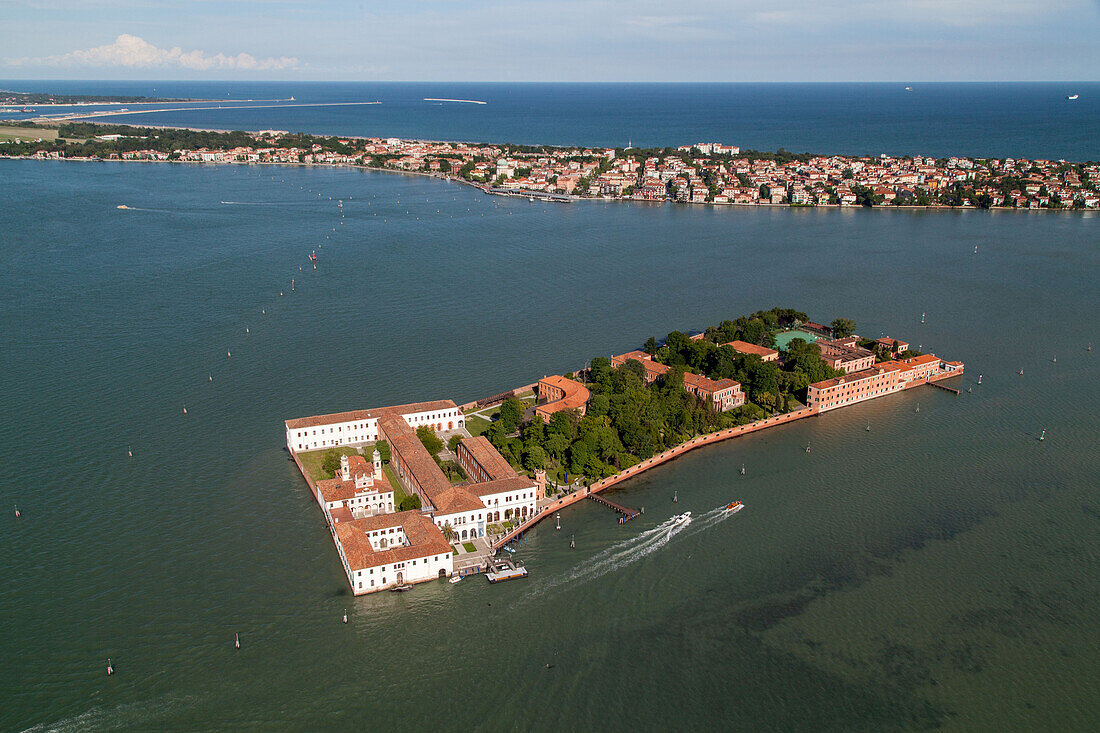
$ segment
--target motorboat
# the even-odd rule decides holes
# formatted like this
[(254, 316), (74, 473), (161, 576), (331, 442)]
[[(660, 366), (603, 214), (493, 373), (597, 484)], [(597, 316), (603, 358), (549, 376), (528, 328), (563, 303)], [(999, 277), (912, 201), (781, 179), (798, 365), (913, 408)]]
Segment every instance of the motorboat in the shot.
[(410, 590), (414, 587), (410, 584), (400, 584), (402, 585), (397, 585), (388, 589), (392, 592), (405, 592)]
[(692, 514), (690, 511), (674, 516), (673, 521), (678, 524), (689, 522), (691, 519)]
[(452, 575), (449, 580), (449, 583), (454, 584), (460, 582), (463, 578), (463, 576), (459, 575)]
[(745, 507), (742, 501), (736, 500), (726, 505), (726, 511), (731, 513), (735, 513), (739, 511)]

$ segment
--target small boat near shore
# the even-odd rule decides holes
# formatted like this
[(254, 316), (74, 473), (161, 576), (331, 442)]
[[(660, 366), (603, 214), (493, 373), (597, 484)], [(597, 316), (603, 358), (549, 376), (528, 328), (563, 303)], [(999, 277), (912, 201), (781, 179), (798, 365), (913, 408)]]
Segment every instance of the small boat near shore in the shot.
[(464, 578), (460, 575), (452, 575), (449, 580), (449, 584), (455, 584), (459, 582)]
[(414, 587), (410, 584), (400, 584), (402, 585), (397, 585), (388, 589), (392, 592), (405, 592), (410, 590)]
[(502, 563), (493, 566), (491, 570), (485, 574), (487, 581), (492, 584), (505, 581), (527, 577), (529, 573), (523, 564), (510, 562)]
[(735, 513), (739, 511), (744, 508), (744, 503), (738, 500), (736, 500), (728, 504), (727, 504), (725, 508), (727, 512), (731, 513)]

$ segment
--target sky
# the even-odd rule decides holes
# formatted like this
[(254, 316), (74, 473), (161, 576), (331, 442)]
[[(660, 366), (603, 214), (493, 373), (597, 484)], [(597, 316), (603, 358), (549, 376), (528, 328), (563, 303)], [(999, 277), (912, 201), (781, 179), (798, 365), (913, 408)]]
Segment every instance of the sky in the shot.
[(0, 0), (0, 79), (230, 79), (384, 81), (702, 81), (725, 82), (800, 81), (1100, 81), (1100, 0), (675, 0), (392, 0), (388, 2), (312, 0)]

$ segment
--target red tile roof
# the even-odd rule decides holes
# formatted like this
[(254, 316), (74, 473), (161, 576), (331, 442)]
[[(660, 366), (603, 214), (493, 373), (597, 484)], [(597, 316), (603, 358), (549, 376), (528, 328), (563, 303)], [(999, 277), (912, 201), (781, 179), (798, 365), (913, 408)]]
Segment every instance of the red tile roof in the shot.
[(435, 497), (452, 485), (407, 422), (396, 413), (380, 417), (379, 426), (389, 443), (392, 451), (396, 453), (404, 463), (419, 485), (428, 501), (435, 505)]
[(540, 396), (543, 384), (560, 389), (564, 394), (560, 399), (540, 405), (536, 408), (536, 413), (546, 416), (562, 410), (582, 409), (586, 406), (590, 396), (589, 390), (583, 385), (573, 380), (557, 375), (542, 378), (539, 382)]
[(719, 380), (713, 380), (704, 376), (689, 372), (685, 372), (683, 376), (685, 385), (688, 385), (699, 391), (711, 394), (733, 387), (737, 387), (741, 384), (735, 380), (726, 378)]
[[(343, 549), (345, 557), (352, 571), (439, 554), (450, 554), (451, 547), (431, 519), (414, 510), (339, 522), (334, 525), (337, 539)], [(410, 544), (403, 547), (389, 548), (379, 551), (374, 550), (367, 533), (373, 531), (401, 527)]]
[(491, 481), (464, 485), (463, 488), (481, 497), (503, 493), (523, 491), (533, 489), (537, 486), (535, 481), (525, 476), (516, 476)]
[(489, 441), (482, 435), (462, 439), (460, 443), (463, 448), (468, 451), (473, 460), (479, 465), (491, 479), (496, 479), (513, 477), (518, 474)]
[(731, 346), (736, 352), (747, 354), (754, 354), (762, 357), (767, 357), (778, 356), (778, 351), (774, 349), (753, 344), (739, 340), (735, 340), (722, 345)]

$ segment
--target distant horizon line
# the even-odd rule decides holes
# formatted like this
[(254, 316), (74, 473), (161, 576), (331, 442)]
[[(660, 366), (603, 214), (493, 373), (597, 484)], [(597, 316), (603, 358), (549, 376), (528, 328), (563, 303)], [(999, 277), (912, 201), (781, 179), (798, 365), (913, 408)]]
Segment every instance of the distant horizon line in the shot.
[(813, 84), (817, 85), (840, 84), (926, 84), (1100, 84), (1100, 79), (1088, 80), (931, 80), (919, 81), (902, 79), (894, 80), (841, 80), (823, 81), (801, 80), (769, 81), (703, 81), (699, 80), (647, 81), (603, 80), (597, 81), (539, 80), (374, 80), (352, 79), (344, 80), (322, 79), (282, 79), (236, 78), (232, 79), (190, 78), (118, 78), (114, 79), (92, 78), (0, 78), (0, 83), (16, 82), (27, 83), (88, 82), (111, 83), (178, 83), (182, 82), (219, 83), (268, 83), (289, 84), (300, 83), (323, 84), (509, 84), (561, 84), (594, 85), (614, 84), (629, 85), (686, 85)]

